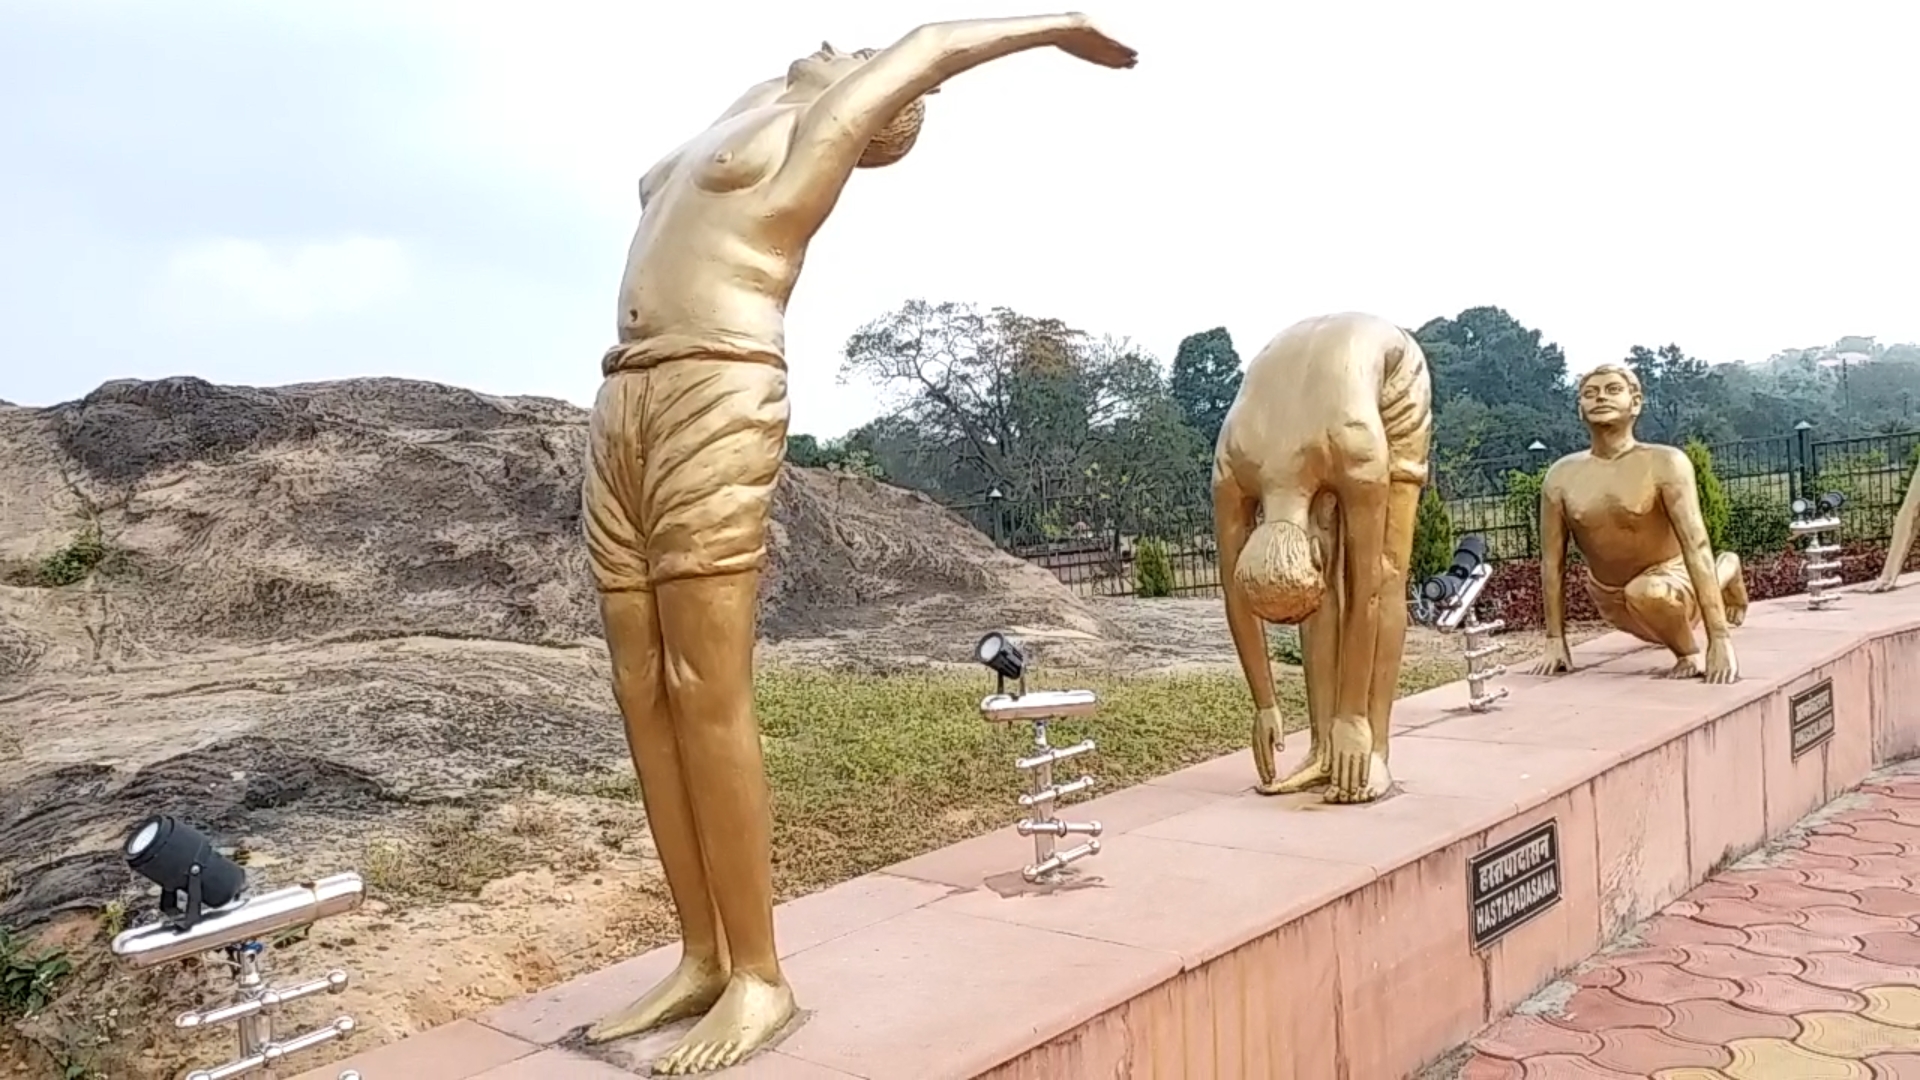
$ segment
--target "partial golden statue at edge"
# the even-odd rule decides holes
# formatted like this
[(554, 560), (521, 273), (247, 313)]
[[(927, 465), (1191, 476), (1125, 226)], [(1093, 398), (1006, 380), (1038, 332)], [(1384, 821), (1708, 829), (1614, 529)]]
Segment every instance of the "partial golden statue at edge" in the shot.
[[(1638, 442), (1633, 429), (1645, 401), (1639, 378), (1629, 367), (1608, 363), (1588, 373), (1578, 383), (1578, 408), (1590, 432), (1591, 448), (1562, 457), (1549, 468), (1542, 483), (1540, 521), (1546, 648), (1535, 674), (1566, 673), (1574, 668), (1565, 635), (1565, 581), (1569, 539), (1576, 545), (1587, 568), (1586, 586), (1603, 620), (1643, 641), (1666, 647), (1676, 659), (1668, 678), (1704, 677), (1709, 683), (1731, 683), (1739, 676), (1729, 628), (1743, 622), (1749, 600), (1738, 555), (1712, 552), (1691, 461), (1676, 447)], [(1702, 623), (1707, 644), (1703, 658), (1693, 628)]]
[(1861, 591), (1873, 593), (1887, 592), (1897, 587), (1899, 577), (1913, 548), (1920, 519), (1920, 464), (1917, 464), (1911, 475), (1904, 497), (1893, 521), (1889, 545), (1882, 569), (1876, 577), (1861, 587)]
[(591, 415), (583, 498), (584, 530), (601, 605), (615, 689), (659, 858), (680, 923), (683, 955), (673, 973), (587, 1033), (593, 1042), (618, 1039), (686, 1018), (700, 1018), (679, 1044), (651, 1066), (657, 1076), (730, 1067), (778, 1036), (797, 1014), (774, 941), (770, 803), (752, 694), (756, 597), (773, 492), (784, 455), (789, 413), (783, 317), (809, 245), (839, 200), (853, 170), (898, 162), (919, 137), (925, 97), (960, 72), (1019, 51), (1048, 45), (1105, 68), (1131, 68), (1136, 53), (1096, 30), (1082, 14), (926, 24), (884, 50), (843, 53), (827, 45), (749, 90), (708, 128), (654, 166), (639, 183), (641, 211), (620, 290), (616, 344), (602, 359), (603, 382)]
[[(1281, 332), (1249, 363), (1216, 445), (1213, 492), (1220, 571), (1231, 636), (1256, 708), (1252, 748), (1262, 794), (1291, 793), (1325, 785), (1328, 803), (1366, 803), (1388, 793), (1390, 721), (1408, 625), (1408, 577), (1418, 500), (1427, 475), (1432, 428), (1432, 393), (1425, 355), (1416, 339), (1391, 323), (1367, 314), (1341, 314), (1308, 319)], [(1275, 777), (1282, 730), (1263, 623), (1299, 624), (1311, 739), (1306, 762), (1289, 777)]]

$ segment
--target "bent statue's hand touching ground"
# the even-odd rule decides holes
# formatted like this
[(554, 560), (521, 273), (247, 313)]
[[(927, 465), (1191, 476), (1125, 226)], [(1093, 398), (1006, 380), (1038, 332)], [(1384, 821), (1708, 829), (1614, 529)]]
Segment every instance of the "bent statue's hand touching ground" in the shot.
[(1274, 783), (1277, 773), (1276, 757), (1284, 745), (1283, 722), (1277, 705), (1258, 710), (1254, 720), (1251, 743), (1254, 760), (1261, 787), (1264, 788)]

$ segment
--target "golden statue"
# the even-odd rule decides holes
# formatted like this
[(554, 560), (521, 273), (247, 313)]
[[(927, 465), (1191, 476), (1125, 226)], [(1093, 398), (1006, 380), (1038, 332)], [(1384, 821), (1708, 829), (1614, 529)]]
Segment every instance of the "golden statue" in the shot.
[[(1547, 640), (1545, 655), (1533, 671), (1544, 676), (1573, 670), (1565, 632), (1565, 566), (1570, 534), (1588, 568), (1587, 588), (1601, 616), (1611, 625), (1649, 643), (1666, 646), (1677, 659), (1666, 677), (1689, 678), (1703, 674), (1709, 683), (1733, 683), (1739, 674), (1728, 628), (1743, 622), (1749, 600), (1737, 554), (1712, 552), (1690, 459), (1675, 447), (1637, 442), (1632, 429), (1644, 403), (1639, 377), (1626, 365), (1606, 364), (1585, 375), (1579, 383), (1578, 409), (1591, 435), (1591, 448), (1562, 457), (1549, 468), (1542, 482), (1541, 513), (1542, 573)], [(1696, 620), (1705, 624), (1707, 647), (1703, 666), (1692, 627)]]
[(1103, 67), (1131, 68), (1136, 53), (1099, 32), (1080, 14), (922, 25), (885, 50), (842, 53), (827, 45), (747, 92), (711, 126), (651, 169), (640, 183), (641, 214), (621, 286), (617, 344), (601, 361), (605, 378), (591, 415), (584, 502), (585, 532), (600, 598), (616, 693), (658, 853), (681, 925), (683, 955), (674, 973), (588, 1032), (593, 1041), (613, 1040), (690, 1016), (703, 1017), (653, 1069), (656, 1074), (683, 1074), (731, 1066), (778, 1035), (796, 1013), (795, 1000), (777, 959), (772, 916), (770, 805), (752, 696), (756, 597), (771, 499), (784, 454), (789, 412), (784, 356), (784, 312), (810, 242), (833, 209), (854, 169), (897, 162), (915, 143), (924, 113), (922, 99), (955, 74), (1018, 51), (1049, 45)]
[(1863, 591), (1875, 593), (1890, 591), (1894, 588), (1914, 545), (1917, 521), (1920, 517), (1920, 468), (1916, 466), (1892, 526), (1892, 533), (1885, 562), (1879, 575), (1864, 587)]
[[(1301, 791), (1325, 783), (1328, 803), (1372, 802), (1390, 789), (1389, 728), (1408, 622), (1407, 585), (1418, 499), (1427, 474), (1432, 425), (1431, 385), (1424, 352), (1411, 336), (1387, 321), (1361, 313), (1310, 318), (1280, 333), (1250, 363), (1217, 442), (1213, 478), (1217, 547), (1230, 632), (1256, 707), (1252, 749), (1263, 795)], [(1262, 621), (1299, 625), (1311, 732), (1308, 759), (1296, 773), (1276, 782), (1275, 756), (1282, 734)]]

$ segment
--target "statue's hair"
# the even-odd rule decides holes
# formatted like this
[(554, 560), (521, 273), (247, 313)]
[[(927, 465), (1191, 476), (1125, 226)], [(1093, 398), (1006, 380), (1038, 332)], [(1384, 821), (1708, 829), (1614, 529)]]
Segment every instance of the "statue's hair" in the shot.
[(1326, 589), (1325, 579), (1310, 536), (1294, 522), (1268, 521), (1255, 528), (1239, 554), (1234, 577), (1254, 613), (1269, 623), (1298, 624), (1318, 610)]
[(1644, 397), (1644, 392), (1640, 378), (1630, 366), (1615, 362), (1608, 362), (1597, 366), (1580, 377), (1578, 386), (1582, 387), (1594, 378), (1606, 375), (1618, 375), (1624, 380), (1635, 395)]

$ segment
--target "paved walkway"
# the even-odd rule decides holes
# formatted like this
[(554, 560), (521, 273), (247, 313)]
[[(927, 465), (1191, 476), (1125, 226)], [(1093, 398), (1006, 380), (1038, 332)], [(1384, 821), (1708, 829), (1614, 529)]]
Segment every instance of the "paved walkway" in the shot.
[(1884, 772), (1808, 820), (1768, 850), (1707, 881), (1637, 928), (1631, 939), (1599, 955), (1474, 1041), (1460, 1080), (1920, 1080), (1920, 812), (1920, 762)]

